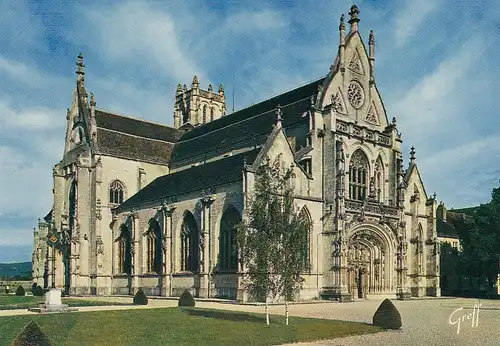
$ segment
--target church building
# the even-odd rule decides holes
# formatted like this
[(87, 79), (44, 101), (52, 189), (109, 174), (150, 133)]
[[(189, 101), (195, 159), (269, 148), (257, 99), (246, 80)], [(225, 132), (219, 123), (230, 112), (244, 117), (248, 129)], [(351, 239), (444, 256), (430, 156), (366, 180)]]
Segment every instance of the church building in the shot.
[(223, 86), (203, 88), (195, 75), (190, 87), (179, 85), (175, 93), (172, 127), (99, 109), (94, 95), (86, 90), (83, 56), (77, 58), (77, 77), (72, 106), (67, 112), (66, 142), (62, 159), (53, 169), (53, 207), (35, 231), (33, 262), (34, 279), (39, 285), (60, 287), (72, 295), (132, 295), (141, 287), (147, 295), (178, 296), (187, 288), (197, 297), (250, 301), (243, 284), (244, 272), (238, 256), (235, 225), (245, 218), (248, 200), (254, 190), (257, 168), (269, 159), (281, 170), (292, 170), (295, 204), (309, 224), (308, 268), (298, 300), (325, 299), (356, 300), (379, 294), (400, 298), (440, 296), (439, 251), (436, 223), (436, 198), (427, 194), (417, 165), (415, 148), (410, 149), (408, 164), (404, 164), (401, 135), (395, 119), (387, 114), (375, 78), (375, 37), (371, 30), (366, 47), (358, 30), (359, 9), (352, 5), (347, 26), (343, 14), (340, 19), (338, 54), (322, 78), (230, 114), (226, 114), (226, 98)]

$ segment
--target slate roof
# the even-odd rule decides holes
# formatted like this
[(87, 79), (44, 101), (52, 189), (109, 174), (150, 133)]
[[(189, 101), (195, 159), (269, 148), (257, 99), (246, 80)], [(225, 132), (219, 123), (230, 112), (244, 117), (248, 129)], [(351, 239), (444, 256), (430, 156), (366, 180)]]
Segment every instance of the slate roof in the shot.
[(95, 110), (97, 129), (97, 146), (99, 153), (121, 158), (158, 164), (168, 165), (175, 142), (180, 138), (182, 134), (179, 130), (166, 126), (124, 116), (106, 112), (101, 110)]
[(156, 202), (168, 198), (193, 192), (216, 187), (243, 180), (243, 167), (245, 158), (247, 164), (252, 164), (261, 149), (255, 149), (243, 153), (179, 171), (174, 173), (159, 177), (128, 199), (115, 209), (119, 213), (133, 208), (138, 206)]
[[(447, 210), (446, 213), (446, 221), (444, 221), (440, 212), (437, 213), (436, 221), (437, 233), (439, 237), (444, 237), (459, 238), (459, 230), (465, 228), (469, 228), (473, 221), (473, 217), (469, 214), (461, 212), (456, 212), (460, 210)], [(466, 208), (469, 209), (476, 209), (474, 208)]]
[[(323, 83), (324, 77), (313, 82), (251, 106), (198, 127), (184, 134), (176, 144), (172, 154), (171, 168), (179, 167), (204, 158), (216, 156), (229, 151), (252, 146), (253, 145), (263, 145), (276, 122), (276, 108), (279, 103), (282, 107), (283, 126), (287, 131), (287, 135), (293, 132), (298, 136), (304, 137), (308, 130), (307, 123), (308, 119), (302, 115), (310, 109), (311, 97), (317, 93), (318, 85)], [(305, 145), (302, 140), (298, 140), (297, 145)], [(302, 130), (297, 131), (298, 127)]]

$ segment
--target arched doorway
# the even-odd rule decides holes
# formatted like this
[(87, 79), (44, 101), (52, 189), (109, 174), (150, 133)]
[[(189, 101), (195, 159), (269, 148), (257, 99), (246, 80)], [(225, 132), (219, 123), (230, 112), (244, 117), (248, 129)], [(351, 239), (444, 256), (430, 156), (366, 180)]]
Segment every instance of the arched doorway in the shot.
[(347, 283), (349, 291), (354, 299), (363, 299), (372, 294), (381, 294), (394, 293), (392, 287), (394, 278), (392, 274), (393, 266), (391, 262), (394, 247), (387, 232), (391, 231), (384, 229), (376, 229), (373, 227), (359, 227), (350, 233), (347, 258)]

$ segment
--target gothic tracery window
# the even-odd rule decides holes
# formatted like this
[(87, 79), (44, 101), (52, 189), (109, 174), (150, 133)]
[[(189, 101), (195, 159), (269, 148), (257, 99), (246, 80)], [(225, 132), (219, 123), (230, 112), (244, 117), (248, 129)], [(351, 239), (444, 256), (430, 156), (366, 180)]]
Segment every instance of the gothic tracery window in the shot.
[(195, 220), (192, 214), (189, 212), (185, 214), (183, 222), (181, 228), (181, 271), (185, 271), (198, 272), (200, 267), (200, 251), (199, 247), (200, 241), (199, 236), (200, 236), (198, 228)]
[(367, 187), (369, 167), (368, 160), (365, 154), (359, 149), (352, 154), (350, 161), (349, 170), (349, 198), (355, 200), (365, 200), (367, 193)]
[(310, 234), (312, 230), (312, 223), (309, 212), (305, 206), (300, 212), (299, 215), (300, 220), (304, 223), (304, 227), (306, 228), (306, 232), (302, 233), (305, 238), (303, 243), (303, 247), (301, 252), (302, 260), (303, 270), (306, 271), (310, 269)]
[(219, 237), (219, 270), (236, 271), (238, 267), (238, 254), (236, 238), (236, 226), (242, 220), (237, 210), (231, 207), (225, 211), (221, 219), (221, 223)]
[(214, 107), (211, 107), (210, 114), (210, 121), (213, 121), (214, 119)]
[(131, 274), (131, 265), (132, 261), (131, 244), (131, 237), (130, 232), (127, 226), (123, 225), (122, 224), (120, 236), (117, 240), (118, 244), (118, 272), (125, 274)]
[(205, 104), (203, 107), (202, 122), (203, 124), (206, 123), (207, 110), (207, 106)]
[(123, 184), (119, 180), (115, 180), (110, 184), (109, 193), (109, 203), (112, 204), (121, 204), (124, 200), (124, 191), (125, 189)]
[(161, 229), (157, 221), (153, 219), (150, 222), (148, 231), (146, 235), (147, 245), (147, 272), (150, 273), (154, 272), (160, 274), (162, 273), (162, 238)]

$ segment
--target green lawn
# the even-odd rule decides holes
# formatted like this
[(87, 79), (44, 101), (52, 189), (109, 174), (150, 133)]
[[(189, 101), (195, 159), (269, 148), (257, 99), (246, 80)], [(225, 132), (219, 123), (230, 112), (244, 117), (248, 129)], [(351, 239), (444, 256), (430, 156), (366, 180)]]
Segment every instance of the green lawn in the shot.
[[(39, 303), (43, 303), (45, 301), (45, 297), (26, 296), (4, 295), (0, 295), (0, 310), (25, 309), (37, 307)], [(112, 302), (98, 301), (87, 300), (70, 298), (62, 298), (63, 303), (73, 307), (84, 306), (109, 305), (131, 305), (129, 304)]]
[(362, 334), (378, 332), (380, 328), (362, 323), (290, 317), (290, 326), (285, 325), (284, 317), (272, 315), (270, 327), (265, 324), (265, 315), (195, 308), (180, 309), (172, 308), (69, 313), (45, 315), (0, 317), (0, 345), (8, 345), (30, 320), (34, 320), (52, 341), (54, 345), (207, 345), (270, 345), (333, 338), (356, 334)]

